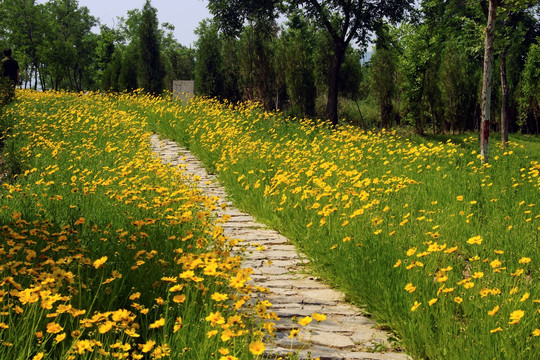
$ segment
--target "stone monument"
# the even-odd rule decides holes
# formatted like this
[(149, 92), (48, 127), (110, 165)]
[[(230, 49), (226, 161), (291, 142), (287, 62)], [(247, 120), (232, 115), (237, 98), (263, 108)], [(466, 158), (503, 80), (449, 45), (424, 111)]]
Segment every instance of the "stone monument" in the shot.
[(194, 80), (173, 80), (173, 101), (180, 99), (183, 103), (187, 103), (194, 95)]

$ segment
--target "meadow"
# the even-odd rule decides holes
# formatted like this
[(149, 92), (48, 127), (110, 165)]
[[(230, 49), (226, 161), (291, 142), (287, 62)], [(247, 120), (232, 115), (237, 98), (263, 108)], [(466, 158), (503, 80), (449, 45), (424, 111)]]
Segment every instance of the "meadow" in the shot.
[(240, 268), (240, 257), (229, 254), (230, 243), (212, 213), (215, 202), (190, 185), (180, 169), (164, 165), (152, 155), (148, 145), (147, 119), (141, 118), (137, 112), (119, 109), (124, 105), (122, 97), (60, 93), (19, 92), (17, 101), (4, 109), (0, 121), (5, 146), (2, 155), (6, 172), (1, 185), (0, 236), (0, 359), (150, 359), (175, 358), (232, 360), (255, 358), (264, 351), (262, 323), (269, 316), (260, 305), (248, 301), (255, 289), (247, 283), (249, 271)]
[(210, 170), (216, 171), (238, 205), (291, 238), (312, 260), (313, 269), (335, 286), (345, 291), (351, 301), (364, 306), (380, 321), (381, 326), (395, 331), (405, 349), (417, 359), (536, 359), (540, 357), (539, 336), (540, 297), (538, 255), (540, 173), (539, 154), (514, 141), (502, 147), (493, 138), (489, 163), (481, 162), (476, 136), (459, 136), (455, 141), (403, 136), (392, 130), (362, 131), (352, 126), (329, 127), (327, 123), (286, 117), (264, 111), (256, 104), (221, 104), (211, 99), (195, 99), (182, 108), (161, 100), (147, 104), (145, 99), (135, 98), (131, 104), (147, 116), (153, 130), (187, 146), (203, 160)]
[(312, 269), (376, 317), (382, 326), (395, 332), (401, 346), (416, 359), (539, 359), (540, 311), (538, 236), (540, 229), (538, 206), (540, 186), (538, 155), (515, 141), (503, 147), (492, 142), (489, 164), (480, 160), (475, 136), (444, 140), (407, 137), (390, 130), (363, 131), (351, 126), (330, 127), (326, 123), (266, 113), (255, 103), (230, 104), (197, 97), (184, 105), (139, 94), (127, 95), (44, 93), (24, 92), (16, 103), (5, 109), (0, 122), (7, 132), (3, 157), (16, 177), (2, 180), (0, 264), (2, 304), (0, 358), (20, 359), (61, 358), (187, 358), (250, 359), (263, 352), (263, 318), (273, 316), (249, 307), (249, 271), (239, 269), (240, 259), (227, 252), (229, 244), (211, 215), (212, 201), (185, 183), (181, 170), (160, 164), (149, 151), (148, 137), (152, 130), (187, 147), (217, 173), (237, 204), (287, 236), (312, 259)]

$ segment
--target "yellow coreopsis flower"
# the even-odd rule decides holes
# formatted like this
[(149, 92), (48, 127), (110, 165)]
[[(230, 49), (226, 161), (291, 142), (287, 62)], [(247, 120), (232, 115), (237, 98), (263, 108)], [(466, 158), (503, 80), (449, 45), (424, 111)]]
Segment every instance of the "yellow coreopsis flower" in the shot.
[(156, 342), (152, 340), (148, 340), (145, 344), (140, 345), (141, 349), (141, 350), (143, 353), (147, 353), (150, 352), (156, 343)]
[(265, 348), (265, 344), (260, 341), (255, 341), (250, 344), (249, 347), (250, 352), (254, 355), (260, 355), (264, 352)]
[(510, 319), (511, 321), (509, 323), (510, 325), (517, 324), (523, 317), (525, 313), (521, 310), (515, 310), (517, 311), (513, 311), (510, 315)]
[(317, 313), (312, 313), (312, 315), (313, 319), (314, 319), (318, 322), (320, 322), (326, 320), (326, 315)]
[(165, 320), (166, 319), (162, 318), (158, 320), (151, 324), (150, 324), (149, 328), (151, 329), (155, 329), (164, 326), (165, 322)]
[(66, 336), (66, 333), (60, 333), (62, 334), (58, 334), (55, 338), (56, 339), (54, 339), (56, 343), (58, 343), (64, 340)]
[(108, 257), (106, 256), (104, 256), (99, 259), (94, 261), (93, 264), (94, 268), (98, 269), (100, 267), (108, 260)]
[(98, 328), (98, 329), (101, 334), (106, 333), (112, 329), (115, 323), (110, 321), (106, 321), (105, 323), (101, 324)]
[(293, 338), (299, 333), (300, 329), (293, 328), (293, 330), (292, 328), (288, 337), (292, 339)]
[(50, 333), (55, 334), (60, 332), (64, 329), (60, 325), (54, 322), (51, 322), (47, 324), (47, 333)]
[(499, 305), (496, 305), (492, 310), (488, 311), (488, 315), (490, 316), (494, 316), (499, 310), (500, 306), (499, 308)]
[(309, 316), (305, 316), (307, 317), (304, 317), (298, 320), (298, 323), (303, 326), (305, 326), (312, 322), (312, 318)]
[(480, 245), (482, 242), (482, 237), (478, 235), (479, 236), (475, 236), (468, 239), (467, 242), (469, 244), (476, 244)]
[(173, 328), (173, 332), (176, 332), (181, 329), (182, 325), (182, 318), (179, 316), (175, 321), (174, 327)]

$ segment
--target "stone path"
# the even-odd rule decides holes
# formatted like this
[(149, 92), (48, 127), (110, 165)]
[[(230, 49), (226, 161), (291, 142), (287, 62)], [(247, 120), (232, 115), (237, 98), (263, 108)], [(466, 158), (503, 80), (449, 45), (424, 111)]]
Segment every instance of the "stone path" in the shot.
[[(272, 308), (280, 318), (276, 323), (276, 337), (267, 342), (266, 356), (273, 358), (283, 356), (289, 353), (298, 353), (298, 359), (357, 360), (403, 360), (411, 358), (393, 349), (388, 339), (390, 334), (379, 329), (373, 320), (363, 315), (361, 310), (345, 302), (344, 295), (305, 273), (305, 266), (308, 262), (307, 258), (298, 252), (287, 238), (259, 223), (251, 216), (234, 208), (227, 198), (224, 188), (219, 184), (215, 175), (208, 174), (200, 161), (187, 150), (168, 140), (160, 140), (157, 135), (151, 135), (151, 149), (161, 157), (162, 161), (183, 168), (187, 174), (195, 176), (194, 182), (208, 197), (219, 197), (218, 205), (226, 205), (217, 209), (218, 215), (229, 215), (230, 219), (222, 225), (227, 236), (243, 240), (243, 247), (248, 249), (244, 254), (244, 267), (253, 269), (252, 279), (254, 284), (269, 289), (268, 293), (258, 295), (273, 304)], [(327, 315), (327, 319), (319, 323), (315, 321), (304, 327), (297, 324), (297, 320), (314, 312)], [(288, 338), (292, 328), (302, 329), (294, 339)]]

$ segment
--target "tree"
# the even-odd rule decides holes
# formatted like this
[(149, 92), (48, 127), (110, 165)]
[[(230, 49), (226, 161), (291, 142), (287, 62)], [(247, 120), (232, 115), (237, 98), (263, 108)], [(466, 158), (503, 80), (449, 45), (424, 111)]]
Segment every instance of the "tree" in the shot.
[(392, 48), (389, 30), (386, 25), (377, 30), (377, 38), (375, 51), (371, 59), (372, 81), (372, 88), (379, 106), (380, 112), (380, 126), (386, 128), (393, 125), (394, 120), (395, 113), (392, 102), (394, 93), (396, 92), (394, 78), (396, 70), (397, 56), (396, 51)]
[(294, 113), (304, 116), (313, 116), (315, 113), (315, 107), (316, 89), (315, 84), (313, 59), (311, 55), (314, 47), (314, 37), (308, 23), (298, 15), (291, 18), (289, 24), (289, 28), (282, 32), (281, 43), (281, 56), (284, 60), (285, 80), (288, 93)]
[(217, 25), (211, 21), (207, 20), (202, 20), (195, 32), (199, 37), (196, 43), (196, 51), (195, 78), (195, 89), (198, 94), (214, 97), (220, 96), (223, 88), (223, 79), (221, 49), (221, 45)]
[(160, 39), (157, 16), (157, 10), (151, 6), (150, 0), (146, 0), (141, 13), (141, 22), (138, 30), (139, 42), (139, 82), (140, 86), (145, 91), (152, 94), (160, 94), (163, 89), (163, 81), (165, 74), (161, 56)]
[(233, 32), (241, 27), (246, 19), (260, 17), (275, 18), (278, 12), (295, 11), (301, 11), (306, 18), (315, 20), (328, 31), (333, 41), (332, 60), (329, 70), (329, 81), (327, 103), (325, 115), (335, 126), (338, 122), (338, 116), (337, 111), (338, 103), (339, 76), (346, 50), (353, 40), (360, 45), (365, 46), (371, 33), (381, 25), (384, 19), (391, 21), (400, 21), (413, 2), (412, 0), (400, 0), (378, 1), (374, 0), (358, 1), (347, 1), (337, 0), (329, 1), (307, 0), (293, 0), (285, 1), (271, 0), (257, 1), (247, 0), (239, 1), (217, 0), (209, 0), (209, 8), (223, 29)]
[[(486, 12), (486, 6), (484, 2), (482, 3), (487, 16), (487, 21), (484, 50), (484, 60), (482, 90), (482, 113), (480, 133), (480, 150), (483, 162), (488, 162), (488, 156), (489, 138), (491, 115), (491, 97), (495, 32), (497, 13), (499, 7), (504, 11), (523, 9), (529, 7), (539, 5), (539, 0), (489, 0), (489, 4)], [(505, 76), (505, 54), (503, 54), (503, 66), (501, 69), (503, 92), (503, 112), (506, 111), (508, 91)], [(503, 131), (505, 131), (507, 120), (506, 112), (503, 116)]]
[(485, 38), (482, 89), (482, 109), (480, 133), (480, 150), (483, 162), (488, 162), (488, 153), (491, 113), (491, 96), (492, 86), (493, 64), (494, 44), (495, 26), (497, 11), (499, 4), (499, 0), (489, 0), (489, 5)]
[(540, 45), (533, 43), (527, 55), (525, 66), (521, 75), (522, 80), (519, 98), (518, 97), (519, 111), (519, 121), (518, 123), (522, 129), (526, 129), (530, 132), (532, 132), (528, 125), (529, 118), (535, 126), (536, 133), (540, 133)]

